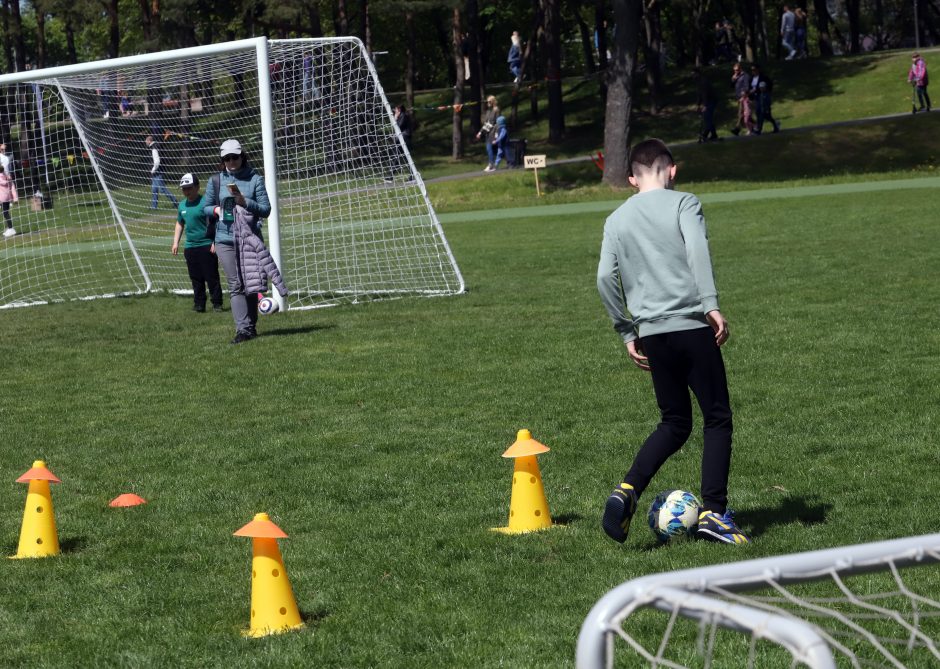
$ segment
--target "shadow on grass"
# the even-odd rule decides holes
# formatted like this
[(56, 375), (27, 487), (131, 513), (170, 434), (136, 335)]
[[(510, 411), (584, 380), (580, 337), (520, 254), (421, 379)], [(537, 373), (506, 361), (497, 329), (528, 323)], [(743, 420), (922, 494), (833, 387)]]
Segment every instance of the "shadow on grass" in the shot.
[(320, 609), (311, 610), (299, 609), (300, 616), (303, 622), (308, 626), (317, 626), (324, 620), (330, 616), (332, 612), (321, 607)]
[(264, 331), (260, 333), (259, 337), (278, 336), (286, 336), (311, 333), (316, 331), (333, 329), (337, 326), (333, 324), (322, 324), (320, 325), (312, 325), (299, 327), (281, 328), (268, 331)]
[(735, 514), (735, 521), (749, 532), (752, 539), (764, 534), (773, 526), (797, 523), (805, 526), (825, 523), (828, 514), (832, 508), (831, 504), (821, 502), (816, 498), (788, 498), (781, 500), (775, 507), (761, 507), (740, 512)]
[[(75, 536), (59, 540), (60, 553), (77, 553), (82, 551), (87, 545), (87, 537), (83, 536)], [(18, 542), (7, 542), (0, 545), (0, 555), (10, 557), (15, 556), (18, 549)]]
[(575, 513), (569, 513), (552, 516), (552, 524), (559, 526), (566, 526), (578, 521), (583, 520), (583, 516)]

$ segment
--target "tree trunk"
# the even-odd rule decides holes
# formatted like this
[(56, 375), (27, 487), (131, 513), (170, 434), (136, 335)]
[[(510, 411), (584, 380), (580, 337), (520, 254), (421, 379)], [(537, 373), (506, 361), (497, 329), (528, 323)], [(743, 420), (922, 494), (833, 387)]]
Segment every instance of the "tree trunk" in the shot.
[(119, 57), (120, 43), (119, 12), (119, 4), (118, 0), (104, 0), (104, 7), (108, 16), (109, 30), (109, 39), (107, 53), (107, 58), (115, 58)]
[(830, 17), (826, 0), (814, 0), (814, 5), (817, 27), (818, 43), (821, 57), (829, 57), (833, 55), (832, 40), (829, 29), (830, 21)]
[(568, 7), (578, 27), (582, 46), (582, 50), (584, 61), (584, 72), (585, 76), (590, 77), (596, 73), (596, 68), (593, 53), (593, 44), (588, 26), (581, 15), (580, 6), (581, 3), (577, 0), (569, 0)]
[(646, 77), (650, 98), (650, 114), (656, 116), (659, 112), (660, 106), (662, 82), (662, 43), (661, 10), (658, 0), (649, 0), (643, 3), (643, 15), (645, 31), (644, 56), (646, 67)]
[(470, 131), (473, 135), (482, 127), (481, 110), (483, 103), (482, 88), (479, 84), (480, 80), (479, 62), (476, 56), (478, 49), (477, 45), (480, 28), (478, 6), (477, 0), (466, 0), (465, 10), (466, 14), (466, 26), (464, 30), (465, 37), (462, 43), (462, 58), (465, 58), (469, 66), (470, 102)]
[(605, 155), (603, 181), (607, 185), (618, 188), (626, 188), (629, 163), (630, 127), (632, 108), (633, 76), (638, 45), (639, 28), (642, 15), (641, 0), (613, 0), (614, 20), (617, 27), (612, 46), (612, 61), (608, 68), (608, 93), (605, 113), (604, 142)]
[(334, 6), (334, 24), (335, 34), (338, 36), (349, 36), (349, 29), (348, 14), (346, 6), (346, 0), (336, 0), (336, 4)]
[(850, 35), (850, 53), (855, 54), (860, 53), (860, 0), (846, 0), (845, 5), (848, 18)]
[[(760, 52), (763, 60), (769, 60), (770, 46), (766, 22), (766, 13), (765, 0), (759, 0), (758, 5), (758, 15), (757, 28), (759, 33), (760, 47)], [(774, 35), (778, 34), (775, 30)], [(775, 39), (775, 43), (778, 41)]]
[(704, 20), (708, 13), (710, 4), (710, 0), (693, 0), (692, 4), (691, 29), (691, 35), (693, 47), (693, 55), (695, 66), (700, 67), (705, 64), (705, 36), (706, 28)]
[(756, 0), (741, 0), (739, 4), (739, 10), (741, 15), (744, 31), (744, 60), (751, 62), (757, 61), (757, 57)]
[(452, 29), (452, 51), (456, 74), (456, 83), (454, 87), (453, 104), (452, 151), (452, 158), (457, 161), (463, 157), (463, 132), (462, 113), (464, 78), (463, 55), (462, 57), (461, 43), (463, 31), (460, 8), (456, 6), (453, 10)]
[(405, 68), (405, 105), (408, 112), (412, 119), (412, 128), (415, 124), (414, 113), (415, 66), (416, 46), (416, 39), (414, 25), (414, 10), (409, 8), (405, 10), (404, 16), (405, 22), (406, 59)]
[(67, 60), (68, 64), (76, 64), (78, 61), (75, 39), (74, 20), (72, 13), (69, 11), (66, 15), (64, 28), (66, 37), (67, 55)]
[(8, 35), (14, 51), (14, 66), (15, 71), (21, 71), (25, 70), (26, 64), (26, 54), (21, 21), (20, 5), (18, 0), (10, 0), (8, 7), (10, 10), (9, 31)]
[(34, 6), (36, 22), (36, 67), (40, 69), (46, 67), (46, 11), (44, 2), (34, 2)]
[(543, 7), (544, 33), (546, 52), (546, 74), (548, 98), (549, 143), (560, 143), (565, 137), (565, 123), (561, 71), (561, 32), (560, 0), (543, 0)]
[(322, 37), (323, 33), (320, 9), (318, 4), (315, 2), (310, 2), (307, 8), (310, 34), (311, 37)]
[(360, 0), (360, 17), (359, 15), (360, 28), (359, 32), (367, 50), (371, 57), (372, 49), (372, 43), (371, 26), (369, 5), (368, 0)]

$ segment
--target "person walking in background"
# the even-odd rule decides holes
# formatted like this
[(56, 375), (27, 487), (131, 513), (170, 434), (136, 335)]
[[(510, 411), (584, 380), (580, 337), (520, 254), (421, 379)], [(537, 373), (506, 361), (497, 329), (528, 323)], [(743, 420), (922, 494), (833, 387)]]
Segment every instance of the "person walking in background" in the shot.
[(770, 77), (762, 73), (758, 64), (751, 65), (750, 94), (753, 100), (756, 113), (756, 123), (755, 134), (761, 135), (765, 120), (772, 123), (774, 133), (779, 132), (779, 124), (772, 115), (772, 98), (773, 82)]
[(159, 151), (156, 143), (152, 135), (148, 135), (145, 139), (146, 146), (151, 149), (152, 157), (152, 167), (150, 172), (152, 191), (151, 209), (157, 209), (158, 203), (158, 194), (163, 193), (170, 200), (174, 208), (178, 208), (179, 202), (168, 189), (165, 183)]
[(521, 47), (521, 39), (518, 31), (513, 31), (511, 38), (511, 45), (508, 53), (507, 60), (510, 70), (514, 77), (514, 83), (519, 83), (521, 79), (522, 56)]
[(693, 71), (696, 79), (698, 94), (697, 104), (701, 119), (699, 143), (718, 140), (714, 119), (714, 115), (717, 104), (717, 98), (710, 81), (701, 68), (696, 67)]
[(908, 81), (914, 88), (919, 105), (919, 110), (914, 104), (914, 97), (912, 94), (912, 113), (919, 111), (930, 111), (931, 107), (930, 99), (927, 91), (928, 83), (928, 75), (925, 60), (921, 57), (919, 53), (914, 53), (912, 57), (912, 64), (908, 76)]
[(794, 10), (795, 22), (795, 44), (798, 58), (806, 58), (808, 54), (806, 36), (807, 38), (807, 28), (808, 16), (806, 11), (801, 7), (797, 6)]
[(411, 150), (411, 144), (413, 132), (411, 118), (407, 113), (403, 105), (397, 105), (394, 110), (394, 118), (396, 123), (408, 149)]
[(788, 50), (788, 54), (784, 60), (792, 60), (797, 52), (795, 44), (796, 28), (796, 17), (788, 5), (783, 5), (783, 12), (780, 31), (783, 46)]
[(496, 134), (492, 143), (495, 149), (496, 155), (494, 160), (493, 169), (487, 171), (495, 171), (498, 167), (500, 161), (507, 157), (508, 141), (508, 130), (506, 120), (504, 116), (498, 116), (496, 120)]
[(252, 167), (239, 141), (230, 139), (223, 142), (220, 148), (221, 172), (209, 179), (204, 198), (204, 210), (208, 221), (215, 224), (215, 249), (226, 275), (230, 296), (230, 304), (237, 332), (231, 344), (238, 344), (257, 337), (256, 331), (258, 299), (257, 291), (247, 290), (241, 258), (239, 244), (235, 231), (236, 218), (241, 217), (243, 225), (261, 240), (262, 220), (271, 213), (271, 206), (263, 178)]
[(214, 231), (210, 231), (203, 205), (203, 197), (199, 190), (199, 179), (188, 172), (181, 177), (180, 185), (184, 198), (178, 207), (178, 212), (171, 252), (174, 256), (178, 254), (179, 243), (184, 230), (186, 234), (184, 255), (193, 289), (194, 302), (193, 311), (201, 313), (206, 312), (206, 290), (207, 287), (214, 311), (222, 312), (222, 295), (218, 265), (213, 242)]
[(0, 143), (0, 165), (7, 174), (11, 176), (11, 162), (10, 158), (7, 154), (7, 147), (6, 143)]
[(739, 63), (733, 64), (732, 83), (734, 87), (737, 104), (737, 117), (736, 124), (731, 130), (732, 134), (739, 135), (742, 129), (746, 131), (746, 134), (750, 134), (753, 129), (753, 122), (751, 118), (751, 109), (749, 96), (750, 88), (749, 84), (750, 80)]
[(0, 204), (5, 224), (5, 228), (3, 234), (4, 239), (14, 236), (16, 233), (10, 211), (12, 203), (18, 202), (18, 195), (16, 187), (12, 177), (8, 174), (7, 170), (0, 166)]
[(494, 141), (497, 133), (497, 128), (496, 121), (500, 114), (497, 98), (490, 94), (486, 99), (486, 110), (484, 114), (482, 127), (476, 134), (477, 141), (484, 137), (488, 159), (488, 164), (484, 171), (489, 172), (495, 170), (495, 165), (496, 149)]
[(601, 300), (635, 367), (651, 373), (652, 385), (660, 412), (660, 422), (640, 448), (621, 484), (607, 497), (601, 527), (612, 540), (624, 544), (640, 498), (662, 465), (687, 442), (693, 427), (693, 412), (689, 392), (690, 388), (702, 412), (704, 443), (701, 459), (701, 491), (703, 504), (695, 537), (734, 545), (750, 543), (748, 537), (737, 527), (727, 507), (733, 424), (726, 373), (720, 348), (729, 338), (729, 327), (719, 308), (702, 205), (695, 195), (674, 190), (677, 167), (669, 149), (661, 140), (651, 139), (638, 143), (630, 153), (629, 183), (638, 191), (606, 219), (597, 272), (597, 285)]

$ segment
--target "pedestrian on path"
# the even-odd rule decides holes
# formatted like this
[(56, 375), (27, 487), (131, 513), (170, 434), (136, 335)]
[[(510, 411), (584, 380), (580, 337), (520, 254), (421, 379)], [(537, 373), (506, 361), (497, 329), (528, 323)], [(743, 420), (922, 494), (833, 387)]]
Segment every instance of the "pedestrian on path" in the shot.
[[(912, 103), (912, 113), (919, 111), (930, 111), (931, 107), (930, 99), (927, 91), (928, 83), (928, 76), (926, 64), (924, 60), (919, 53), (914, 53), (912, 57), (912, 64), (908, 74), (908, 82), (913, 86)], [(914, 94), (919, 102), (919, 110), (916, 106), (914, 100)]]

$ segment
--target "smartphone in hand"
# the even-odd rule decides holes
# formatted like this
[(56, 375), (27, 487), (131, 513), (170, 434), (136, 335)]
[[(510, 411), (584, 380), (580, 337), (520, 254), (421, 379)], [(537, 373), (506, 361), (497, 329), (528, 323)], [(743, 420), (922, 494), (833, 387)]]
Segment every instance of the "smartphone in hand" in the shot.
[(236, 197), (240, 195), (240, 191), (236, 183), (228, 183), (227, 186), (231, 195)]

